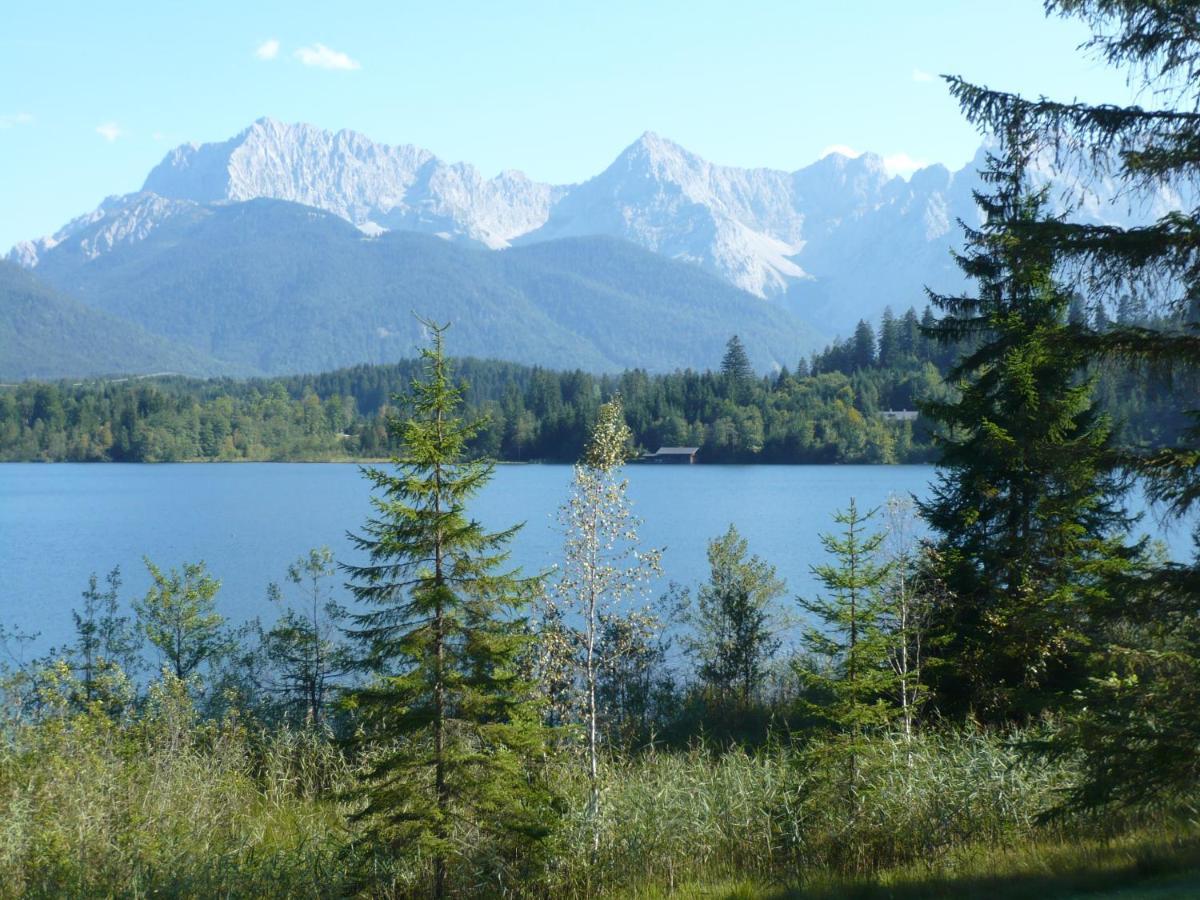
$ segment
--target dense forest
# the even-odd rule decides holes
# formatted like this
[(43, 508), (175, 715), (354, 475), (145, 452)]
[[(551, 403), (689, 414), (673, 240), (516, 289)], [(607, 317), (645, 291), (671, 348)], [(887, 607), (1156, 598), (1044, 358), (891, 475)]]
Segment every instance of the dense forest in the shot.
[[(885, 411), (915, 410), (948, 392), (945, 374), (964, 349), (958, 342), (942, 345), (926, 334), (936, 319), (928, 307), (920, 317), (912, 308), (899, 317), (887, 313), (877, 327), (862, 321), (851, 337), (767, 377), (756, 377), (735, 337), (714, 371), (653, 375), (637, 370), (613, 377), (557, 371), (487, 360), (462, 359), (456, 368), (467, 384), (467, 414), (485, 420), (468, 453), (505, 461), (571, 462), (579, 456), (599, 405), (620, 394), (637, 450), (652, 452), (660, 446), (698, 446), (702, 462), (827, 463), (928, 462), (934, 457), (929, 431), (920, 420), (888, 420)], [(420, 366), (415, 360), (392, 365), (360, 366), (323, 374), (246, 380), (163, 377), (103, 381), (28, 383), (0, 387), (0, 460), (159, 462), (188, 461), (372, 459), (392, 453), (386, 424)], [(1173, 444), (1188, 422), (1165, 397), (1175, 386), (1164, 376), (1111, 363), (1096, 366), (1097, 392), (1103, 410), (1119, 425), (1123, 441), (1137, 447)], [(1144, 306), (1124, 297), (1109, 314), (1102, 306), (1095, 311), (1099, 334), (1115, 327), (1154, 325)], [(1088, 318), (1093, 315), (1077, 305), (1071, 315)]]
[[(27, 660), (23, 635), (7, 631), (0, 723), (0, 894), (7, 896), (736, 897), (1195, 897), (1200, 881), (1200, 557), (1175, 562), (1133, 535), (1123, 499), (1136, 483), (1172, 523), (1188, 524), (1200, 506), (1200, 267), (1198, 210), (1129, 230), (1053, 217), (1033, 175), (1045, 149), (1139, 188), (1192, 180), (1200, 162), (1200, 115), (1027, 99), (949, 79), (965, 116), (996, 140), (985, 163), (981, 226), (966, 229), (958, 261), (973, 290), (931, 297), (934, 312), (886, 319), (786, 373), (760, 380), (733, 339), (716, 373), (604, 380), (447, 358), (454, 331), (424, 321), (430, 342), (413, 365), (267, 383), (185, 382), (18, 386), (6, 399), (11, 413), (34, 397), (42, 432), (65, 436), (84, 406), (156, 396), (168, 411), (227, 404), (216, 446), (237, 449), (239, 403), (305, 411), (335, 435), (366, 425), (392, 461), (362, 469), (372, 509), (349, 538), (356, 563), (325, 547), (304, 552), (270, 589), (278, 619), (235, 626), (218, 612), (219, 577), (200, 562), (146, 560), (150, 590), (128, 599), (117, 570), (85, 586), (70, 644)], [(916, 402), (937, 467), (929, 499), (864, 509), (851, 499), (823, 532), (815, 595), (793, 598), (733, 524), (709, 540), (706, 579), (648, 597), (661, 552), (641, 542), (625, 462), (677, 410), (681, 429), (708, 427), (758, 414), (763, 453), (772, 434), (765, 409), (839, 384), (842, 419), (891, 428), (865, 413)], [(1200, 103), (1200, 6), (1135, 0), (1048, 0), (1049, 13), (1081, 17), (1095, 32), (1092, 48), (1154, 89), (1173, 84), (1193, 109)], [(559, 510), (559, 565), (544, 574), (512, 571), (507, 552), (517, 527), (488, 532), (471, 511), (509, 434), (475, 415), (493, 409), (520, 426), (522, 454), (570, 457), (575, 464)], [(86, 425), (149, 434), (150, 405)], [(805, 628), (799, 647), (784, 647), (780, 635), (799, 615)]]

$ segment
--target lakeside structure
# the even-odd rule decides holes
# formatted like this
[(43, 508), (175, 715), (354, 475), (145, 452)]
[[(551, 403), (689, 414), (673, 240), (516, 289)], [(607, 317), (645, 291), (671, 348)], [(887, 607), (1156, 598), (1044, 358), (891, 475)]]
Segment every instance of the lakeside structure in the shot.
[(640, 461), (655, 463), (680, 464), (696, 464), (699, 447), (660, 447), (655, 453), (644, 455)]

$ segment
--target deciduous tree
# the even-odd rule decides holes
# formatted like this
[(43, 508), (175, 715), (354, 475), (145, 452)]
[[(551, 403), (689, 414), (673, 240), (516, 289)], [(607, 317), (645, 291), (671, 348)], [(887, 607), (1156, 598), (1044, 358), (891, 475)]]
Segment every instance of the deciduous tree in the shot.
[(627, 481), (620, 472), (629, 451), (630, 431), (624, 419), (621, 400), (620, 396), (601, 406), (581, 461), (575, 466), (570, 496), (558, 515), (564, 532), (564, 550), (560, 576), (551, 601), (567, 613), (560, 621), (563, 627), (575, 630), (570, 642), (578, 651), (582, 690), (581, 717), (585, 730), (593, 817), (598, 811), (600, 802), (598, 772), (600, 745), (602, 737), (598, 689), (603, 666), (603, 624), (606, 618), (625, 613), (629, 604), (643, 593), (650, 578), (659, 572), (660, 552), (641, 548), (637, 533), (639, 523), (627, 498)]
[(324, 723), (329, 694), (334, 681), (346, 672), (349, 664), (347, 649), (340, 640), (339, 624), (345, 619), (347, 610), (333, 598), (330, 582), (337, 570), (332, 551), (327, 547), (313, 549), (290, 565), (287, 571), (287, 581), (303, 594), (301, 602), (289, 606), (279, 585), (272, 583), (268, 592), (271, 600), (283, 607), (282, 615), (261, 640), (263, 651), (273, 674), (271, 686), (280, 697), (285, 708), (297, 712), (299, 720), (318, 728)]
[(779, 647), (780, 612), (774, 603), (786, 590), (785, 582), (776, 577), (775, 567), (756, 556), (749, 556), (748, 543), (731, 523), (725, 534), (708, 542), (707, 556), (710, 570), (709, 580), (698, 589), (693, 621), (695, 632), (691, 645), (698, 662), (698, 677), (721, 702), (748, 706), (760, 689), (768, 663)]
[(202, 665), (216, 661), (229, 651), (230, 641), (225, 626), (225, 618), (215, 609), (215, 598), (221, 582), (209, 575), (203, 562), (182, 564), (182, 571), (172, 568), (166, 574), (147, 558), (145, 564), (153, 580), (153, 585), (143, 599), (134, 603), (137, 627), (142, 635), (157, 649), (175, 677), (183, 682)]

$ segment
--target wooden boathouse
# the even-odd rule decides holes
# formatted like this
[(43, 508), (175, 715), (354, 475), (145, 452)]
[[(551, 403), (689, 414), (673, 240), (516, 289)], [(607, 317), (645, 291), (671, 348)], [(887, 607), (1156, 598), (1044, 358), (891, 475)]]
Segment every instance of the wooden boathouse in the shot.
[(654, 453), (643, 456), (641, 461), (655, 463), (678, 464), (695, 464), (700, 447), (661, 447)]

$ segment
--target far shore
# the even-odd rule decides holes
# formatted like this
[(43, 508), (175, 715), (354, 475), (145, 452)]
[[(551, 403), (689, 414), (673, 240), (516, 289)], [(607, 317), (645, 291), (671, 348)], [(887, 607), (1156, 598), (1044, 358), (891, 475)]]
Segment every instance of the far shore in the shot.
[[(131, 461), (95, 460), (91, 461), (63, 460), (43, 460), (33, 459), (0, 461), (0, 465), (37, 465), (129, 466), (273, 464), (327, 464), (350, 465), (385, 465), (393, 462), (392, 458), (361, 458), (340, 457), (313, 459), (197, 459), (150, 461)], [(802, 463), (790, 462), (713, 462), (689, 464), (657, 464), (634, 459), (627, 464), (642, 467), (681, 469), (704, 467), (709, 468), (754, 466), (759, 467), (799, 467), (816, 468), (853, 466), (888, 467), (935, 466), (933, 462), (905, 462), (883, 463), (861, 462)], [(499, 466), (569, 466), (575, 464), (570, 461), (550, 461), (544, 460), (510, 461), (492, 460), (493, 464)]]

